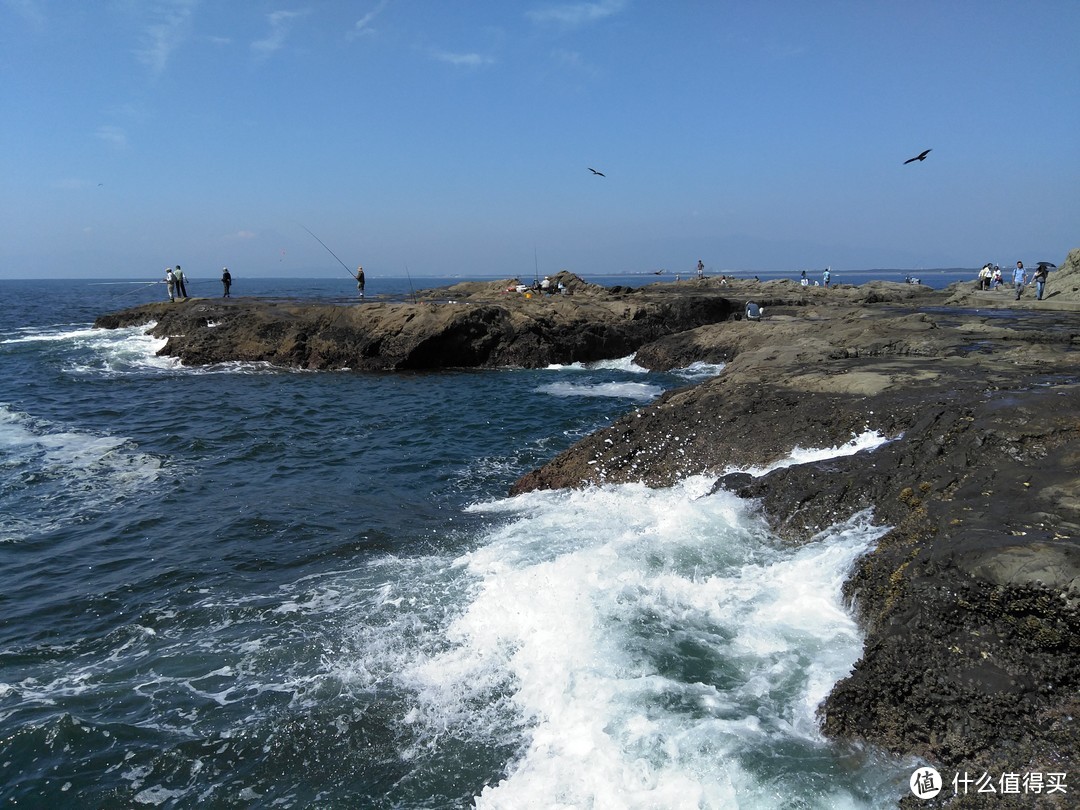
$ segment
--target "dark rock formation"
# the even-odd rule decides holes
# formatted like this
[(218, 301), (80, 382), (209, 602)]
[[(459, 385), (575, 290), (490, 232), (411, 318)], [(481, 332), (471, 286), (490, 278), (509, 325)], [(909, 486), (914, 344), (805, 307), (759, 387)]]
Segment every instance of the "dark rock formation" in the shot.
[(701, 295), (670, 289), (648, 293), (633, 291), (617, 295), (570, 278), (568, 295), (506, 293), (509, 282), (463, 285), (441, 291), (440, 301), (338, 305), (250, 299), (202, 299), (145, 305), (97, 318), (96, 326), (108, 328), (153, 323), (152, 334), (169, 339), (162, 353), (192, 365), (234, 360), (259, 361), (300, 368), (376, 370), (514, 366), (529, 367), (627, 356), (644, 344), (668, 334), (727, 319), (741, 306), (715, 290)]
[[(512, 491), (638, 481), (661, 487), (690, 474), (714, 475), (719, 486), (755, 500), (781, 537), (797, 544), (865, 509), (891, 529), (857, 565), (845, 588), (867, 633), (864, 655), (820, 709), (825, 732), (970, 773), (1078, 772), (1080, 696), (1080, 251), (1075, 251), (1051, 278), (1044, 302), (957, 285), (939, 294), (919, 285), (881, 283), (825, 290), (787, 282), (688, 281), (635, 290), (604, 290), (567, 276), (568, 296), (531, 296), (505, 292), (511, 281), (471, 284), (422, 293), (424, 303), (321, 306), (244, 299), (149, 305), (98, 319), (100, 327), (156, 322), (155, 334), (171, 337), (165, 351), (193, 364), (242, 359), (313, 368), (387, 369), (548, 364), (625, 356), (653, 369), (684, 367), (696, 361), (727, 364), (723, 373), (696, 386), (675, 390), (599, 431), (520, 479)], [(764, 467), (802, 448), (837, 446), (870, 429), (891, 439), (878, 449), (754, 476), (733, 470)], [(750, 298), (765, 307), (765, 320), (747, 323), (738, 316)], [(994, 807), (1019, 806), (998, 795)]]
[[(834, 736), (866, 740), (896, 753), (921, 755), (944, 769), (974, 772), (1077, 772), (1080, 735), (1075, 720), (1080, 704), (1080, 306), (1059, 302), (1055, 312), (1044, 312), (1034, 299), (1010, 310), (961, 310), (941, 305), (950, 292), (918, 299), (918, 310), (904, 303), (855, 307), (839, 295), (831, 306), (811, 303), (756, 323), (740, 321), (707, 326), (662, 338), (638, 350), (636, 362), (654, 368), (673, 368), (698, 360), (728, 363), (723, 373), (692, 388), (674, 391), (594, 434), (518, 481), (512, 491), (638, 480), (665, 486), (688, 474), (715, 474), (718, 485), (755, 500), (780, 535), (797, 544), (867, 508), (890, 530), (860, 562), (845, 587), (867, 633), (864, 655), (851, 674), (837, 685), (821, 709), (824, 731)], [(836, 447), (868, 429), (892, 438), (874, 451), (776, 470), (759, 478), (729, 470), (768, 465), (799, 447)]]

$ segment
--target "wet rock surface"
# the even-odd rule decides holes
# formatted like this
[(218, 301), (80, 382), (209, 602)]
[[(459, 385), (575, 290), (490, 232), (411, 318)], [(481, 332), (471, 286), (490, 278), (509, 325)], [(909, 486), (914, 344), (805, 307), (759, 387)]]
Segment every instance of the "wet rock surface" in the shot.
[[(722, 487), (755, 501), (781, 538), (799, 544), (865, 510), (890, 529), (853, 570), (845, 589), (866, 633), (864, 654), (849, 676), (836, 685), (820, 710), (824, 731), (840, 739), (865, 741), (899, 754), (921, 756), (942, 768), (978, 773), (1067, 772), (1073, 776), (1064, 808), (1078, 792), (1080, 684), (1080, 251), (1073, 251), (1047, 287), (1057, 295), (1036, 302), (1029, 292), (1017, 302), (1010, 291), (974, 291), (974, 283), (936, 292), (917, 285), (879, 283), (830, 289), (801, 287), (793, 282), (691, 281), (638, 290), (604, 290), (567, 277), (571, 295), (529, 297), (505, 292), (508, 282), (470, 284), (422, 294), (420, 303), (337, 306), (247, 300), (150, 305), (101, 318), (98, 326), (119, 326), (156, 321), (155, 334), (171, 337), (165, 352), (194, 364), (246, 358), (309, 368), (381, 369), (516, 365), (533, 366), (635, 355), (638, 363), (654, 370), (684, 367), (696, 362), (726, 364), (716, 376), (627, 414), (518, 480), (511, 492), (639, 481), (662, 487), (689, 475), (709, 475)], [(739, 471), (766, 467), (799, 448), (839, 447), (870, 430), (889, 441), (870, 451), (753, 475)], [(748, 299), (765, 306), (764, 320), (750, 323), (739, 317)], [(995, 807), (1031, 806), (1005, 796), (997, 796)]]
[[(759, 323), (738, 322), (707, 326), (663, 338), (637, 352), (637, 361), (652, 368), (682, 367), (693, 360), (727, 364), (721, 374), (692, 388), (672, 392), (596, 433), (518, 481), (512, 491), (643, 480), (661, 486), (693, 473), (716, 476), (716, 485), (755, 500), (778, 534), (798, 544), (866, 509), (890, 530), (853, 570), (845, 589), (867, 634), (864, 654), (850, 675), (837, 684), (820, 710), (824, 731), (837, 738), (863, 740), (899, 754), (921, 756), (943, 769), (982, 773), (1075, 772), (1080, 748), (1080, 493), (1080, 304), (1063, 296), (1050, 311), (1034, 300), (990, 310), (948, 305), (955, 289), (909, 301), (858, 305), (842, 291), (828, 304), (781, 311)], [(877, 449), (755, 476), (734, 470), (766, 466), (801, 448), (839, 446), (869, 429), (890, 439)], [(996, 806), (1031, 806), (1031, 797), (998, 797)], [(1070, 806), (1075, 797), (1057, 795), (1046, 806)]]

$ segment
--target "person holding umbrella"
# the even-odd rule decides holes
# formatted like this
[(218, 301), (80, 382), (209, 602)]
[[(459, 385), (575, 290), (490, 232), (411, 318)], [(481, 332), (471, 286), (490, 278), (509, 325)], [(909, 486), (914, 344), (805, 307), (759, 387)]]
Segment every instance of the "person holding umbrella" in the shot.
[(1046, 282), (1048, 276), (1049, 270), (1057, 266), (1048, 262), (1039, 262), (1032, 278), (1036, 285), (1037, 296), (1037, 300), (1042, 300)]

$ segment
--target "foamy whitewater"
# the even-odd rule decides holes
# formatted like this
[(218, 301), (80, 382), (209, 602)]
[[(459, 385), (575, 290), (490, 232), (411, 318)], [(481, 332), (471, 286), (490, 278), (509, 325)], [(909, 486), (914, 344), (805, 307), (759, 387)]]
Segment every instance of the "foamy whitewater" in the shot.
[[(0, 324), (0, 552), (5, 579), (0, 626), (0, 806), (636, 808), (881, 808), (904, 796), (911, 765), (821, 735), (816, 713), (822, 699), (859, 657), (862, 639), (840, 593), (851, 566), (885, 532), (867, 512), (795, 548), (775, 538), (751, 505), (695, 476), (663, 490), (628, 484), (504, 496), (513, 480), (584, 436), (669, 390), (724, 372), (721, 365), (654, 374), (625, 359), (599, 364), (422, 374), (298, 373), (250, 363), (191, 369), (155, 354), (163, 344), (140, 329), (106, 331), (89, 328), (91, 315), (139, 302), (91, 285), (0, 282), (7, 306)], [(888, 438), (869, 432), (835, 448), (797, 448), (780, 466), (869, 451)], [(304, 283), (310, 297), (348, 298), (346, 280)], [(233, 294), (284, 294), (271, 283), (237, 280)]]

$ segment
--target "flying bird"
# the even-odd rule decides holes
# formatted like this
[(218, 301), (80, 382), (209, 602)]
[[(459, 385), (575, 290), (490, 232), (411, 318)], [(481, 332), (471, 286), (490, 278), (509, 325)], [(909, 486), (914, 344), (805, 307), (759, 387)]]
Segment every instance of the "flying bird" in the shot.
[(927, 149), (915, 157), (909, 159), (904, 161), (904, 165), (908, 164), (915, 161), (923, 161), (927, 156), (932, 149)]
[(589, 166), (589, 171), (596, 175), (603, 177), (607, 176), (603, 173), (598, 171), (590, 167)]

